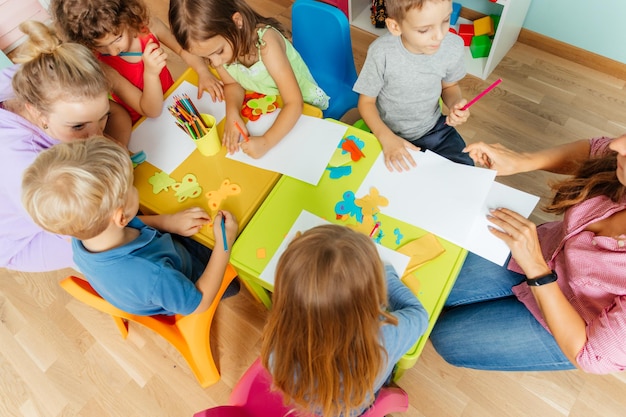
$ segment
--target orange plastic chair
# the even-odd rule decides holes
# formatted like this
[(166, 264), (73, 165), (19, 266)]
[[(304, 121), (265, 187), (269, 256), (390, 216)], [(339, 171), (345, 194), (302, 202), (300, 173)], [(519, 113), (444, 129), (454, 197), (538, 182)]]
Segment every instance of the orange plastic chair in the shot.
[[(235, 386), (230, 396), (229, 405), (215, 407), (195, 413), (193, 417), (281, 417), (295, 415), (292, 408), (283, 404), (283, 396), (276, 390), (272, 390), (272, 378), (268, 371), (263, 367), (259, 358), (247, 370)], [(393, 412), (403, 412), (407, 410), (409, 405), (407, 393), (400, 388), (392, 387), (383, 387), (378, 394), (374, 403), (361, 417), (382, 417)]]
[(85, 279), (74, 276), (70, 276), (59, 282), (62, 288), (77, 299), (111, 316), (124, 338), (128, 336), (128, 322), (132, 321), (144, 325), (159, 334), (172, 344), (181, 354), (185, 359), (202, 387), (205, 388), (219, 381), (220, 375), (214, 361), (210, 346), (210, 328), (216, 310), (222, 296), (231, 282), (238, 275), (233, 267), (229, 264), (224, 275), (221, 286), (214, 300), (208, 309), (202, 313), (184, 316), (180, 315), (169, 316), (163, 315), (143, 316), (131, 314), (116, 308), (98, 294)]

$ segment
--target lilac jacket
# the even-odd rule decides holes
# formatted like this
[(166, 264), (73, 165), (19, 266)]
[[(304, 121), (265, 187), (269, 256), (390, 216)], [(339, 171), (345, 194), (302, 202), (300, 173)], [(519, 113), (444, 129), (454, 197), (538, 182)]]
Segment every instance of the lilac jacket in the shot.
[(4, 109), (1, 104), (15, 96), (10, 82), (18, 67), (12, 66), (0, 71), (0, 175), (1, 179), (0, 184), (0, 267), (30, 272), (36, 272), (73, 267), (71, 243), (67, 238), (49, 233), (44, 231), (32, 221), (21, 203), (21, 184), (23, 172), (35, 159), (40, 152), (60, 142), (48, 136), (39, 128), (20, 116)]

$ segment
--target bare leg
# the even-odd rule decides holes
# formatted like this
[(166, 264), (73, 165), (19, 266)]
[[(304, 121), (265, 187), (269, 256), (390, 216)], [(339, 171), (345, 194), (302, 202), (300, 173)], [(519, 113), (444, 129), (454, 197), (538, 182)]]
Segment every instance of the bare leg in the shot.
[(130, 116), (126, 109), (125, 109), (119, 104), (110, 99), (110, 115), (104, 131), (105, 135), (117, 141), (125, 147), (128, 147), (130, 140), (132, 128), (132, 124)]

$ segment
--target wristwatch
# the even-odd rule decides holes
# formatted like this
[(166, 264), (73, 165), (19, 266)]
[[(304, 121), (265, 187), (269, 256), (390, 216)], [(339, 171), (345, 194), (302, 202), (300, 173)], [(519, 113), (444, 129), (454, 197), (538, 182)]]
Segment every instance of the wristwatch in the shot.
[(556, 273), (553, 269), (549, 274), (539, 277), (531, 279), (526, 278), (526, 282), (528, 286), (540, 286), (551, 283), (556, 281), (558, 277)]

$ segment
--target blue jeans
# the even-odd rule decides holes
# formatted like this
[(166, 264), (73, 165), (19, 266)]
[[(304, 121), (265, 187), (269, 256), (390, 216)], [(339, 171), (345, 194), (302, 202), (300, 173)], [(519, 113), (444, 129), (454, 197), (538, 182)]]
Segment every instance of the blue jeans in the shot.
[(463, 139), (454, 127), (445, 124), (446, 116), (442, 115), (438, 120), (436, 124), (430, 131), (420, 138), (410, 142), (414, 145), (420, 147), (422, 151), (430, 150), (452, 161), (467, 165), (474, 166), (474, 163), (467, 153), (462, 152), (466, 145)]
[(524, 305), (513, 295), (512, 287), (525, 280), (525, 276), (508, 270), (471, 253), (467, 257), (448, 299), (444, 311), (438, 320), (430, 336), (436, 351), (449, 363), (456, 366), (484, 370), (515, 371), (548, 371), (576, 369), (562, 352), (554, 338), (534, 317)]

